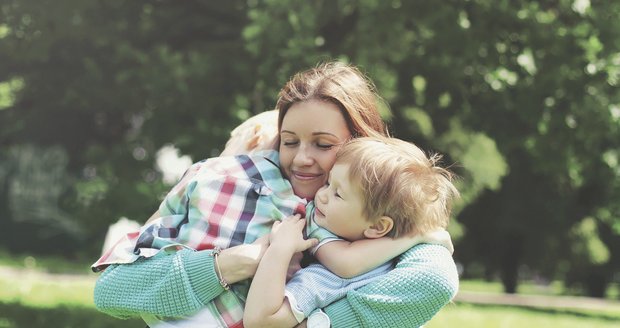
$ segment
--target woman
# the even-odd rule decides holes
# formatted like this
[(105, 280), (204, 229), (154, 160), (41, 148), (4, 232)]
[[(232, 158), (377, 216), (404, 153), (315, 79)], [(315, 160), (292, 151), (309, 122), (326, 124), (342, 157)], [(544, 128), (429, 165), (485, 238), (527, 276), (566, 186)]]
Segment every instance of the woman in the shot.
[[(296, 196), (312, 199), (320, 187), (325, 184), (339, 146), (349, 138), (388, 134), (376, 106), (377, 98), (371, 83), (353, 67), (337, 63), (329, 63), (295, 75), (280, 92), (276, 108), (279, 112), (277, 145), (280, 152), (280, 169), (290, 181)], [(236, 246), (223, 250), (217, 255), (220, 279), (215, 272), (213, 250), (194, 251), (182, 250), (170, 256), (157, 256), (107, 268), (99, 279), (95, 291), (95, 303), (101, 311), (120, 317), (150, 314), (175, 317), (189, 315), (207, 306), (226, 306), (212, 302), (224, 291), (221, 280), (231, 284), (243, 281), (253, 276), (266, 246), (264, 238), (254, 243)], [(402, 255), (395, 269), (374, 283), (349, 293), (347, 297), (323, 309), (334, 327), (419, 326), (428, 320), (453, 297), (458, 286), (458, 277), (450, 252), (442, 246), (420, 245)], [(233, 320), (226, 324), (241, 326), (241, 322)]]

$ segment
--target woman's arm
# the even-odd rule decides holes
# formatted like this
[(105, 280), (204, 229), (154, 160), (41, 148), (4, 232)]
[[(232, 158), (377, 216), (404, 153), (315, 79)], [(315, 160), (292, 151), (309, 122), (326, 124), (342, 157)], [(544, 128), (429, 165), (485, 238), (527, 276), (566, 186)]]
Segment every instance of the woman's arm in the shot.
[(323, 265), (335, 274), (343, 278), (351, 278), (367, 272), (403, 253), (415, 245), (422, 243), (430, 243), (442, 245), (452, 252), (453, 250), (451, 240), (447, 231), (443, 230), (437, 230), (424, 235), (407, 236), (395, 239), (384, 237), (373, 239), (364, 239), (351, 242), (343, 240), (332, 241), (322, 246), (316, 251), (315, 256), (319, 261)]
[(323, 310), (328, 314), (333, 328), (346, 327), (419, 327), (431, 319), (439, 310), (453, 299), (458, 289), (458, 276), (455, 264), (448, 249), (438, 245), (422, 244), (414, 247), (402, 255), (394, 270), (373, 282), (359, 289), (348, 293), (347, 297), (328, 306)]
[[(99, 277), (95, 286), (94, 297), (95, 305), (100, 311), (119, 318), (133, 317), (146, 313), (162, 316), (178, 317), (196, 312), (224, 291), (215, 272), (212, 250), (198, 251), (184, 249), (174, 253), (161, 252), (153, 257), (140, 259), (132, 263), (109, 266)], [(267, 246), (268, 240), (266, 236), (252, 244), (235, 246), (221, 251), (218, 260), (222, 275), (227, 282), (231, 284), (252, 277)]]

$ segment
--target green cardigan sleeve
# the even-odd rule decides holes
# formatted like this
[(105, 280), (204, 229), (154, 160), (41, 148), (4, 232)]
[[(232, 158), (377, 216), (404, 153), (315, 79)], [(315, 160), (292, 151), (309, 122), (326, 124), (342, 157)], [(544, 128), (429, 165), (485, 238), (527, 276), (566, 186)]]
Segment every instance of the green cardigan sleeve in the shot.
[(211, 251), (195, 251), (184, 249), (174, 253), (161, 252), (153, 257), (140, 259), (131, 264), (112, 265), (105, 269), (96, 282), (94, 293), (94, 301), (98, 310), (119, 318), (125, 318), (134, 317), (146, 313), (162, 316), (177, 317), (193, 313), (200, 309), (225, 290), (220, 285), (214, 270)]
[(346, 327), (419, 327), (428, 321), (444, 306), (450, 302), (457, 293), (459, 280), (456, 266), (449, 251), (444, 246), (425, 244), (421, 244), (412, 248), (401, 256), (395, 268), (383, 277), (357, 290), (349, 292), (346, 297), (328, 306), (323, 310), (329, 315), (333, 328)]

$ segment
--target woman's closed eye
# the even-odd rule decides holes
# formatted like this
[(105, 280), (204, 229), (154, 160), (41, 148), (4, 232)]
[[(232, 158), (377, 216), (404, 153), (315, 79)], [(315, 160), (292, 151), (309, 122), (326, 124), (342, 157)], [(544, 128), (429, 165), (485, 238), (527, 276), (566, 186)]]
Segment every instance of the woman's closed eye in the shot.
[(316, 143), (316, 146), (321, 149), (326, 150), (332, 149), (334, 146), (334, 144), (322, 143)]
[(291, 141), (282, 141), (282, 144), (287, 147), (293, 147), (298, 145), (299, 143), (299, 141), (295, 141), (293, 140)]

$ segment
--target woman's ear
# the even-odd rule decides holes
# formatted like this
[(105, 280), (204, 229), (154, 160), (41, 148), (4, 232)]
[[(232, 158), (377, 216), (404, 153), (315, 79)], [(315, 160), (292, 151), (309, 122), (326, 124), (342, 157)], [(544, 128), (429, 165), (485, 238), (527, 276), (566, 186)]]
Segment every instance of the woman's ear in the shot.
[(384, 236), (392, 230), (394, 223), (392, 218), (387, 216), (382, 216), (378, 221), (374, 223), (364, 231), (364, 235), (366, 238), (373, 239), (379, 238)]

